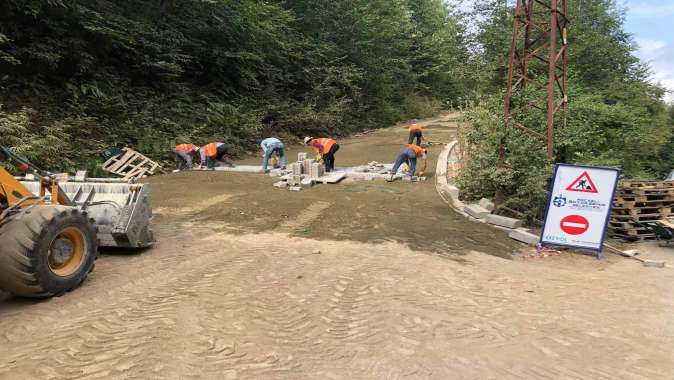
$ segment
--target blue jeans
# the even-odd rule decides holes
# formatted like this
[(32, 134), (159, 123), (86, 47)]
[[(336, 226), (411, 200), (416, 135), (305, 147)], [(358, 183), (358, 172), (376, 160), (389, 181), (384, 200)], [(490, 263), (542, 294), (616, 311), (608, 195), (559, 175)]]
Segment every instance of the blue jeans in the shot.
[(192, 169), (192, 155), (188, 153), (181, 152), (175, 151), (176, 159), (176, 166), (178, 170), (187, 169)]
[(276, 151), (279, 155), (279, 166), (283, 168), (286, 164), (284, 149), (284, 145), (281, 143), (276, 143), (268, 148), (266, 152), (264, 153), (263, 170), (267, 170), (269, 160)]
[(409, 134), (408, 143), (408, 144), (412, 144), (416, 137), (417, 142), (416, 145), (421, 146), (422, 132), (418, 130), (416, 131), (414, 131)]
[(414, 176), (416, 169), (417, 158), (416, 154), (413, 150), (409, 148), (405, 148), (398, 156), (392, 170), (392, 174), (395, 175), (400, 167), (404, 163), (402, 162), (407, 162), (410, 168), (409, 176)]
[(223, 144), (217, 148), (216, 155), (215, 157), (206, 157), (206, 163), (207, 168), (211, 169), (215, 167), (219, 162), (223, 163), (228, 166), (233, 167), (233, 162), (225, 157), (228, 152), (228, 144)]

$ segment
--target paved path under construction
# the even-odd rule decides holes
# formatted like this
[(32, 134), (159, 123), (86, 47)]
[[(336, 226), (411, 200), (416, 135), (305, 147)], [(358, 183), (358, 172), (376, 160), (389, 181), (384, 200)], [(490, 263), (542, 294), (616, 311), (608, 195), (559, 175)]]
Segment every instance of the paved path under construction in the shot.
[[(153, 178), (159, 242), (152, 250), (133, 255), (118, 251), (105, 253), (87, 282), (74, 292), (47, 301), (13, 300), (0, 301), (0, 379), (160, 378), (177, 379), (401, 379), (671, 379), (674, 372), (674, 319), (674, 269), (643, 268), (632, 261), (611, 257), (600, 263), (590, 257), (566, 255), (539, 260), (520, 254), (507, 258), (518, 248), (499, 232), (458, 218), (433, 193), (433, 184), (363, 183), (323, 186), (297, 193), (271, 188), (271, 177), (228, 173), (183, 173)], [(344, 152), (381, 142), (380, 136), (405, 136), (400, 126), (344, 142)], [(381, 145), (369, 160), (387, 161), (400, 145)], [(348, 158), (338, 155), (338, 166)]]

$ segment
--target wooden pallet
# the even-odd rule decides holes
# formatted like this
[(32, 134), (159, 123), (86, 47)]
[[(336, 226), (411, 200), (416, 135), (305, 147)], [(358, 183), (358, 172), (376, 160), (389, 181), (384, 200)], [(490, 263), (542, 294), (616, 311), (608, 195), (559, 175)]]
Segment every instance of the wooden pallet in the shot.
[(629, 215), (620, 215), (615, 213), (611, 215), (612, 221), (622, 222), (639, 221), (649, 221), (662, 219), (664, 217), (659, 213), (655, 214), (651, 214)]
[(652, 240), (656, 240), (657, 238), (655, 234), (647, 234), (636, 236), (625, 235), (617, 233), (613, 233), (609, 233), (610, 236), (633, 242), (636, 242)]
[(674, 188), (674, 181), (652, 181), (624, 181), (621, 183), (621, 187), (644, 188)]
[(161, 166), (156, 162), (136, 151), (125, 147), (120, 155), (110, 158), (102, 165), (102, 169), (108, 172), (121, 176), (123, 180), (138, 179), (161, 172), (162, 170)]
[(643, 222), (663, 220), (674, 213), (674, 181), (623, 181), (613, 201), (613, 206), (611, 218), (609, 222), (609, 232), (612, 236), (631, 241), (655, 240), (655, 235), (650, 229), (639, 226), (636, 222)]
[(652, 234), (652, 232), (650, 229), (643, 227), (637, 227), (629, 226), (621, 228), (610, 226), (609, 229), (610, 233), (623, 235), (626, 236), (638, 236)]
[(655, 200), (626, 200), (623, 198), (616, 198), (613, 202), (613, 206), (617, 208), (631, 208), (629, 209), (638, 208), (642, 208), (653, 207), (657, 208), (666, 207), (670, 207), (674, 206), (674, 200), (667, 200), (663, 199)]

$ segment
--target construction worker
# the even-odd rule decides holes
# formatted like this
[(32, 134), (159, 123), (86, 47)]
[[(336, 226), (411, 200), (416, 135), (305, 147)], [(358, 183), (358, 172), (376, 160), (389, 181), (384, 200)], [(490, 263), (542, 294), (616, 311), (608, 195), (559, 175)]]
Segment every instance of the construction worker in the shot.
[(422, 158), (422, 166), (420, 174), (422, 174), (425, 172), (427, 165), (427, 149), (421, 147), (417, 145), (411, 144), (406, 144), (406, 146), (401, 152), (398, 156), (394, 165), (392, 169), (390, 177), (387, 180), (392, 182), (394, 177), (401, 165), (405, 162), (409, 165), (409, 172), (410, 178), (414, 176), (416, 169), (417, 162), (417, 158)]
[(230, 160), (225, 157), (228, 153), (228, 144), (221, 142), (214, 142), (205, 145), (199, 150), (202, 162), (202, 164), (205, 164), (207, 168), (212, 169), (216, 166), (216, 162), (221, 162), (231, 167), (234, 167), (234, 165)]
[(270, 158), (276, 153), (279, 157), (279, 163), (278, 163), (281, 168), (285, 168), (286, 164), (285, 154), (284, 149), (284, 145), (279, 139), (274, 137), (263, 139), (258, 139), (257, 142), (261, 147), (263, 151), (264, 156), (263, 163), (263, 170), (267, 171)]
[(190, 143), (186, 144), (177, 144), (174, 151), (176, 159), (176, 170), (179, 171), (185, 169), (192, 169), (193, 160), (197, 152), (200, 148), (193, 144)]
[(413, 123), (409, 126), (408, 131), (409, 131), (408, 144), (412, 144), (416, 137), (416, 144), (417, 146), (421, 146), (421, 142), (423, 135), (423, 131), (421, 127), (418, 123)]
[(321, 138), (305, 137), (304, 141), (305, 145), (310, 146), (317, 153), (317, 158), (322, 159), (325, 166), (325, 171), (328, 172), (334, 170), (335, 164), (335, 159), (334, 154), (340, 149), (339, 144), (337, 144), (336, 140), (328, 138)]

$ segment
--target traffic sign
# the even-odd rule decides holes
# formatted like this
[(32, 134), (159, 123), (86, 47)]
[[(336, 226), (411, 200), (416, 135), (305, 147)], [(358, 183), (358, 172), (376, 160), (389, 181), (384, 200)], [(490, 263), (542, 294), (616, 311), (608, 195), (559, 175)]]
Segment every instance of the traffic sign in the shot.
[(616, 186), (620, 175), (620, 169), (562, 164), (557, 164), (553, 176), (553, 181), (549, 191), (544, 224), (539, 242), (543, 245), (563, 246), (600, 251), (603, 244)]
[(568, 234), (573, 235), (580, 235), (584, 233), (588, 230), (590, 225), (588, 220), (584, 217), (580, 215), (570, 215), (563, 218), (560, 222), (560, 227), (562, 231)]
[(590, 193), (597, 193), (598, 191), (588, 172), (584, 171), (581, 175), (566, 188), (567, 191), (583, 192)]

